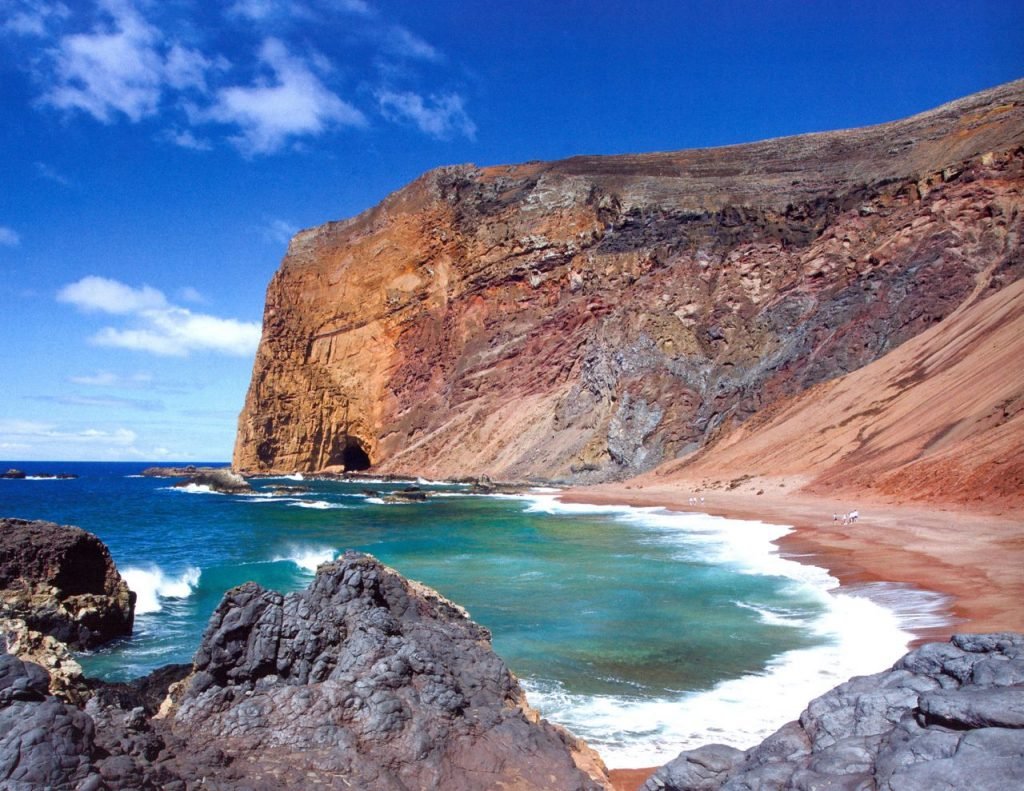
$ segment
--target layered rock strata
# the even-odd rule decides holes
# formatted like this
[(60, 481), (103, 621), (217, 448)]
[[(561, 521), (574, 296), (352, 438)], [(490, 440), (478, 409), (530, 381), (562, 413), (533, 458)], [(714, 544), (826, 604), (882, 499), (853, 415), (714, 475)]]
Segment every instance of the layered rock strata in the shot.
[(899, 122), (869, 128), (803, 136), (714, 149), (628, 156), (590, 157), (504, 167), (450, 167), (432, 171), (360, 216), (298, 233), (268, 289), (263, 334), (237, 436), (234, 467), (255, 472), (357, 468), (445, 477), (485, 473), (505, 478), (548, 477), (591, 481), (633, 475), (711, 444), (727, 430), (784, 398), (871, 363), (961, 307), (1018, 280), (1024, 267), (1020, 238), (1024, 219), (1024, 82), (1018, 81)]
[(23, 620), (29, 629), (53, 637), (73, 648), (87, 649), (131, 633), (134, 617), (135, 597), (119, 574), (105, 545), (95, 536), (79, 528), (40, 521), (5, 518), (0, 520), (0, 616)]
[(949, 643), (930, 643), (906, 655), (886, 672), (852, 679), (810, 703), (800, 717), (746, 753), (723, 745), (711, 745), (685, 752), (659, 770), (643, 785), (643, 791), (745, 791), (752, 789), (859, 789), (863, 791), (934, 791), (938, 789), (992, 791), (1024, 787), (1024, 634), (955, 635)]

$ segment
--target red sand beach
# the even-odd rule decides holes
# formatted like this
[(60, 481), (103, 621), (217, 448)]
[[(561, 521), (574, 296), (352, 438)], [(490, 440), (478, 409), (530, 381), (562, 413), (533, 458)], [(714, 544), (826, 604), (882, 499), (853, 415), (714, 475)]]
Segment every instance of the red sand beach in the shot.
[[(986, 512), (955, 505), (903, 506), (846, 497), (841, 500), (797, 493), (774, 494), (766, 487), (762, 496), (746, 491), (699, 491), (681, 482), (648, 484), (642, 480), (567, 490), (561, 497), (563, 501), (660, 507), (789, 525), (796, 529), (778, 542), (782, 553), (791, 558), (828, 569), (844, 585), (881, 581), (905, 583), (947, 595), (951, 602), (950, 624), (917, 634), (917, 641), (944, 640), (955, 632), (1024, 631), (1024, 514), (1014, 507)], [(636, 791), (652, 769), (624, 769), (611, 772), (617, 791)], [(833, 520), (833, 513), (843, 513), (859, 509), (860, 519), (848, 524)], [(705, 502), (691, 505), (688, 501), (691, 496), (703, 496)], [(793, 717), (797, 717), (802, 701), (794, 706)], [(786, 481), (775, 488), (789, 488)]]

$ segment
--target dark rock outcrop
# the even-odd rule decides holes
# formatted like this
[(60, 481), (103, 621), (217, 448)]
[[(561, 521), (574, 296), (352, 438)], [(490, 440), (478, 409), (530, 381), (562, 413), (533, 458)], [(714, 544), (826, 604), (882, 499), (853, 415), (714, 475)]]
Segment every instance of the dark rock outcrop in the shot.
[(30, 629), (49, 635), (73, 648), (86, 649), (131, 633), (134, 617), (135, 597), (119, 574), (107, 549), (97, 537), (79, 528), (40, 521), (5, 518), (0, 520), (0, 615), (7, 618), (23, 619)]
[(0, 473), (0, 478), (6, 479), (19, 480), (24, 479), (27, 477), (25, 472), (19, 469), (12, 468), (1, 474)]
[[(95, 772), (91, 762), (94, 746), (95, 727), (91, 718), (77, 707), (48, 694), (49, 677), (45, 670), (32, 663), (23, 662), (10, 654), (0, 653), (0, 787), (12, 791), (35, 791), (39, 789), (73, 789)], [(103, 788), (95, 784), (84, 788)]]
[[(194, 661), (194, 671), (176, 701), (176, 710), (169, 722), (174, 733), (232, 755), (232, 771), (272, 787), (320, 786), (382, 789), (473, 789), (496, 788), (571, 790), (606, 788), (602, 769), (583, 744), (530, 711), (518, 683), (490, 646), (489, 632), (468, 619), (464, 611), (423, 586), (409, 581), (369, 557), (351, 553), (321, 568), (308, 590), (283, 596), (250, 583), (230, 591), (212, 617)], [(589, 760), (598, 777), (590, 777), (574, 763), (573, 752)]]
[(488, 631), (470, 621), (462, 609), (364, 555), (349, 553), (336, 562), (322, 566), (309, 590), (284, 596), (250, 583), (228, 592), (211, 619), (192, 666), (171, 666), (127, 685), (91, 681), (90, 697), (80, 708), (49, 694), (50, 675), (37, 664), (0, 653), (0, 787), (7, 789), (184, 789), (198, 787), (260, 791), (285, 788), (478, 791), (501, 788), (511, 791), (596, 791), (609, 788), (604, 768), (594, 752), (566, 732), (542, 720), (526, 706), (519, 684), (490, 647)]
[(876, 791), (998, 791), (1024, 787), (1024, 634), (955, 635), (949, 643), (930, 643), (906, 655), (890, 670), (870, 676), (854, 678), (811, 702), (796, 722), (789, 723), (759, 745), (745, 752), (714, 744), (685, 752), (658, 770), (643, 786), (643, 791), (746, 791), (752, 789), (842, 789)]
[(248, 482), (240, 475), (227, 468), (219, 468), (208, 470), (202, 470), (191, 473), (186, 480), (174, 485), (180, 487), (192, 485), (208, 487), (212, 491), (228, 494), (247, 494), (253, 491)]

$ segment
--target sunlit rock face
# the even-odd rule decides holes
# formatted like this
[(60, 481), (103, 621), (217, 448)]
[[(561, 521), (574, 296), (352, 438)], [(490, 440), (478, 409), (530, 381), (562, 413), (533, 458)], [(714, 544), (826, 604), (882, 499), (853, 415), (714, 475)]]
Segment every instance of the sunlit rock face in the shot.
[(505, 478), (541, 477), (593, 481), (626, 477), (689, 454), (784, 398), (862, 367), (948, 316), (961, 305), (998, 291), (1020, 277), (1024, 264), (1021, 248), (1024, 81), (1018, 81), (898, 122), (868, 128), (795, 137), (724, 148), (489, 167), (457, 166), (430, 172), (355, 218), (298, 233), (267, 291), (263, 334), (237, 436), (233, 466), (242, 471), (364, 469), (445, 477), (482, 473)]

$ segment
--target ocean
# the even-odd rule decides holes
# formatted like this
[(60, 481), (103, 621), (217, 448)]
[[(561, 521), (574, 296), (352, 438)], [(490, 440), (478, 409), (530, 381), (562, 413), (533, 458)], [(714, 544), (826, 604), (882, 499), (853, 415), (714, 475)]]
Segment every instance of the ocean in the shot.
[[(946, 603), (935, 594), (893, 584), (841, 590), (825, 570), (781, 558), (772, 542), (789, 531), (785, 526), (644, 508), (562, 504), (549, 489), (518, 495), (473, 496), (461, 485), (421, 481), (431, 498), (421, 503), (386, 504), (379, 495), (406, 484), (299, 480), (300, 476), (255, 480), (253, 495), (222, 495), (200, 487), (174, 488), (172, 480), (141, 477), (145, 463), (0, 462), (0, 469), (20, 468), (30, 475), (26, 480), (0, 480), (0, 514), (77, 525), (101, 537), (138, 600), (134, 635), (79, 658), (87, 674), (111, 680), (129, 680), (168, 663), (190, 661), (210, 615), (226, 589), (250, 580), (285, 593), (306, 587), (319, 565), (348, 549), (364, 551), (458, 603), (493, 633), (493, 646), (525, 686), (530, 704), (586, 740), (611, 767), (652, 766), (673, 758), (680, 750), (715, 741), (747, 748), (798, 716), (807, 701), (852, 676), (884, 670), (903, 654), (915, 628), (941, 623)], [(272, 487), (302, 483), (308, 494), (273, 495)], [(67, 480), (33, 478), (41, 472), (79, 474)]]

